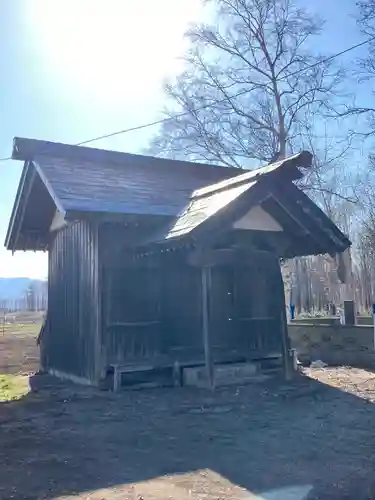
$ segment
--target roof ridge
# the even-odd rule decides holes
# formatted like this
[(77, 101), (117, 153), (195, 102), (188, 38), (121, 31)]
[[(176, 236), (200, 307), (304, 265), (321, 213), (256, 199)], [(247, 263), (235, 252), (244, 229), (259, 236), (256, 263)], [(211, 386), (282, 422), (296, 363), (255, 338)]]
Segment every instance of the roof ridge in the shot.
[(313, 155), (309, 152), (304, 150), (294, 155), (279, 161), (240, 174), (229, 179), (223, 180), (196, 190), (193, 193), (191, 198), (196, 199), (207, 195), (216, 192), (250, 181), (256, 181), (262, 177), (276, 172), (277, 170), (287, 168), (292, 170), (293, 168), (291, 180), (296, 180), (303, 177), (303, 174), (299, 171), (298, 167), (303, 168), (307, 168), (311, 167)]
[(158, 157), (89, 147), (34, 139), (15, 137), (13, 140), (12, 159), (26, 161), (32, 161), (38, 157), (43, 156), (73, 160), (88, 161), (98, 163), (111, 163), (121, 165), (132, 162), (132, 166), (137, 166), (154, 165), (156, 167), (160, 165), (173, 164), (179, 168), (200, 168), (205, 170), (222, 169), (228, 169), (228, 174), (232, 171), (234, 176), (241, 169), (212, 164)]

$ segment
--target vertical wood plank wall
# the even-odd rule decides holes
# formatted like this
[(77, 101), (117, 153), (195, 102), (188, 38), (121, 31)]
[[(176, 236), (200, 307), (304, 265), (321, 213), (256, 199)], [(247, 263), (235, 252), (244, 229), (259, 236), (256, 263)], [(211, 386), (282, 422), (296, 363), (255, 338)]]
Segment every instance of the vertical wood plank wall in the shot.
[[(137, 260), (135, 264), (132, 258), (132, 245), (138, 245), (149, 229), (107, 223), (99, 229), (100, 268), (101, 278), (102, 329), (103, 351), (106, 365), (132, 362), (167, 356), (169, 360), (204, 362), (204, 352), (202, 310), (201, 268), (189, 265), (188, 252), (182, 250), (174, 252), (155, 253)], [(212, 268), (212, 285), (210, 291), (210, 312), (209, 325), (211, 333), (212, 357), (216, 363), (242, 358), (251, 359), (258, 354), (282, 353), (282, 327), (280, 320), (280, 307), (283, 308), (283, 296), (275, 285), (280, 278), (278, 259), (266, 252), (254, 253), (254, 260), (248, 259), (247, 263), (236, 262)]]
[[(146, 227), (107, 222), (102, 224), (99, 228), (99, 251), (101, 291), (101, 322), (103, 358), (106, 366), (113, 364), (119, 364), (135, 360), (147, 359), (160, 354), (160, 323), (153, 311), (141, 310), (144, 305), (142, 298), (142, 288), (148, 287), (144, 283), (144, 274), (129, 266), (129, 259), (132, 252), (132, 246), (137, 245), (150, 231), (150, 227)], [(153, 291), (157, 294), (157, 287), (153, 287)]]
[[(200, 271), (189, 266), (185, 254), (166, 253), (144, 258), (134, 269), (128, 259), (131, 252), (131, 244), (135, 245), (145, 236), (145, 230), (122, 226), (108, 223), (99, 229), (102, 294), (102, 316), (103, 348), (107, 365), (167, 355), (174, 360), (191, 359), (204, 359), (201, 318)], [(146, 294), (151, 303), (154, 299), (158, 307), (152, 308), (145, 298)], [(112, 300), (119, 302), (118, 307), (113, 307)], [(126, 303), (130, 299), (131, 307)], [(146, 235), (151, 230), (147, 228)]]
[(48, 291), (49, 295), (48, 318), (48, 331), (44, 338), (45, 368), (87, 379), (93, 382), (98, 382), (101, 368), (100, 335), (100, 320), (99, 293), (100, 287), (98, 269), (98, 242), (96, 226), (86, 221), (78, 221), (56, 233), (49, 249), (49, 272)]
[(210, 298), (211, 307), (210, 326), (213, 332), (211, 341), (213, 354), (215, 362), (228, 358), (239, 358), (254, 359), (258, 356), (271, 356), (282, 353), (282, 338), (283, 326), (280, 319), (280, 313), (284, 310), (283, 293), (279, 288), (280, 270), (278, 259), (270, 254), (264, 253), (254, 254), (254, 260), (243, 263), (239, 261), (232, 264), (220, 265), (213, 268), (211, 273), (212, 279)]
[(162, 317), (164, 328), (163, 334), (164, 344), (172, 355), (178, 359), (189, 358), (195, 360), (204, 360), (204, 355), (202, 331), (202, 299), (201, 276), (199, 268), (189, 266), (185, 255), (181, 255), (174, 259), (167, 254), (163, 267), (162, 278), (162, 288), (163, 292), (162, 305)]
[[(49, 304), (47, 333), (43, 337), (43, 367), (97, 382), (104, 368), (111, 364), (146, 359), (167, 355), (170, 360), (204, 362), (204, 352), (202, 310), (202, 284), (200, 268), (189, 265), (187, 251), (168, 252), (147, 257), (135, 266), (129, 256), (132, 251), (127, 242), (137, 243), (137, 234), (144, 238), (144, 230), (127, 229), (118, 225), (107, 225), (104, 229), (89, 221), (79, 221), (57, 232), (49, 248)], [(277, 258), (267, 254), (263, 259), (256, 257), (250, 266), (237, 262), (233, 265), (212, 268), (212, 284), (209, 297), (210, 307), (209, 325), (213, 360), (217, 363), (239, 355), (250, 359), (258, 352), (285, 351), (287, 346), (283, 345), (283, 322), (279, 312), (284, 310), (283, 295), (277, 285), (281, 279)], [(109, 306), (115, 294), (119, 306), (114, 309)]]

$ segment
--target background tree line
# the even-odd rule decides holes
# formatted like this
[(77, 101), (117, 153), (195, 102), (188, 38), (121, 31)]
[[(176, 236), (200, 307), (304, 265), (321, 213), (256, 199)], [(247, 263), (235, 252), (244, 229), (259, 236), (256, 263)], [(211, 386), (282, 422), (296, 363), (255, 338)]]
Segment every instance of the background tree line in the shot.
[(5, 296), (0, 297), (0, 314), (19, 311), (27, 311), (34, 312), (47, 310), (48, 300), (48, 287), (46, 281), (35, 280), (31, 280), (24, 290), (15, 295)]

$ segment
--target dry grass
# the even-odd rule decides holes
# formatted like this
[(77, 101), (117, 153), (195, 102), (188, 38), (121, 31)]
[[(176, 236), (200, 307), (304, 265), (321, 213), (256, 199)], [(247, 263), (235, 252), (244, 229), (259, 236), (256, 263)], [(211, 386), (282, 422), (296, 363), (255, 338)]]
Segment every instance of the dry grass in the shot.
[(21, 398), (26, 395), (29, 391), (29, 376), (17, 375), (0, 374), (0, 402), (17, 400)]
[(4, 333), (1, 325), (0, 332), (0, 402), (15, 400), (20, 398), (29, 392), (28, 376), (33, 373), (38, 369), (38, 350), (36, 344), (36, 338), (40, 330), (41, 325), (39, 317), (35, 323), (30, 321), (30, 314), (27, 318), (23, 317), (21, 321), (6, 326)]

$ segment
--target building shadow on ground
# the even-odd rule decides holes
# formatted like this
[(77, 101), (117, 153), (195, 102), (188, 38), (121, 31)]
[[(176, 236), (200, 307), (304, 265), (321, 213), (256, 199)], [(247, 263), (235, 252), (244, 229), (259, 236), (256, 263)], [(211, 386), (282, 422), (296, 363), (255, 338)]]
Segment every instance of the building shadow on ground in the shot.
[[(245, 498), (239, 487), (251, 493), (277, 492), (265, 494), (263, 498), (321, 500), (375, 499), (375, 434), (373, 430), (375, 418), (375, 405), (364, 399), (301, 375), (289, 385), (274, 380), (237, 387), (219, 389), (214, 393), (186, 388), (127, 391), (117, 395), (63, 383), (45, 375), (36, 375), (29, 380), (33, 391), (21, 400), (0, 405), (0, 499), (5, 500), (35, 500), (84, 495), (99, 490), (97, 498), (112, 500), (131, 498), (157, 499), (168, 498), (202, 498), (202, 492), (217, 494), (209, 498)], [(302, 496), (284, 497), (281, 488), (293, 488), (303, 492)]]

